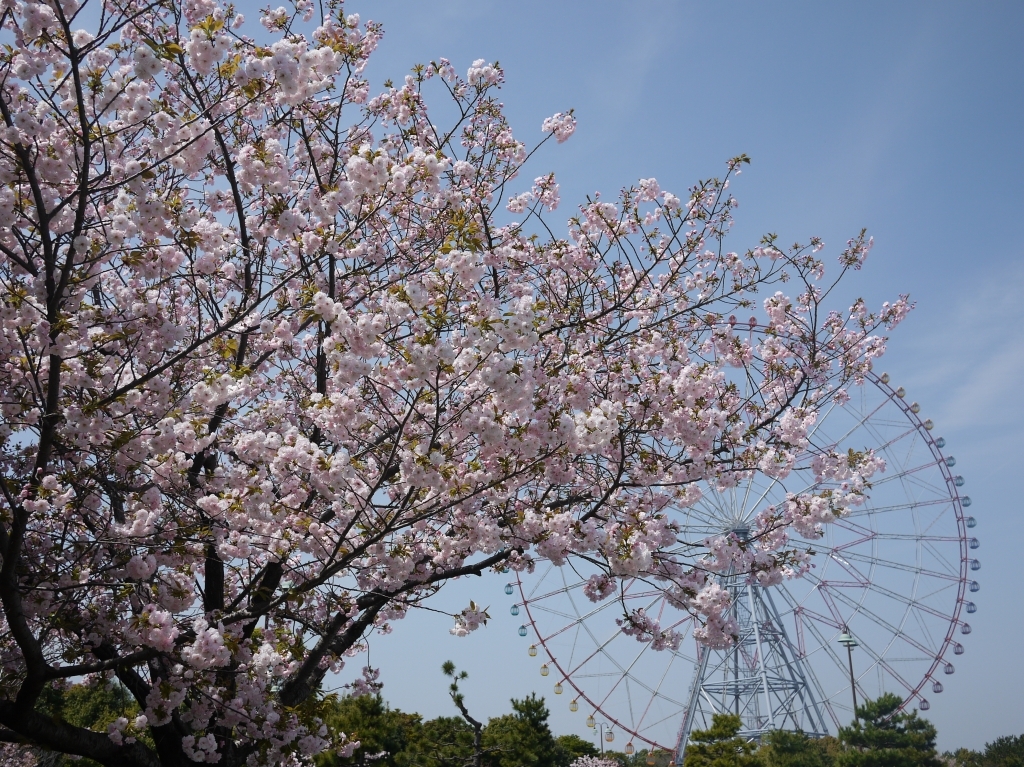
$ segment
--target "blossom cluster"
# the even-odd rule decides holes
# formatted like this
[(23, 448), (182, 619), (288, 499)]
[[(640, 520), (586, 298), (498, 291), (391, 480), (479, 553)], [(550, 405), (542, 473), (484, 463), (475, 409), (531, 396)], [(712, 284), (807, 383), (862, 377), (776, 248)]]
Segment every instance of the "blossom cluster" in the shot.
[(485, 608), (481, 609), (475, 603), (471, 601), (469, 606), (454, 616), (455, 624), (450, 631), (452, 635), (461, 637), (465, 636), (486, 624), (490, 617)]

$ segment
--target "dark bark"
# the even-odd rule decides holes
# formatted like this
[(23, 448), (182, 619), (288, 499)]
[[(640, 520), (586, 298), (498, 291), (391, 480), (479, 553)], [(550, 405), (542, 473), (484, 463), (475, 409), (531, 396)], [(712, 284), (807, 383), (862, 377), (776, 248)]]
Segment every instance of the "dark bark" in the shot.
[(91, 758), (106, 767), (179, 767), (162, 761), (143, 743), (117, 745), (105, 734), (74, 726), (9, 701), (0, 701), (0, 723), (33, 744), (54, 751)]

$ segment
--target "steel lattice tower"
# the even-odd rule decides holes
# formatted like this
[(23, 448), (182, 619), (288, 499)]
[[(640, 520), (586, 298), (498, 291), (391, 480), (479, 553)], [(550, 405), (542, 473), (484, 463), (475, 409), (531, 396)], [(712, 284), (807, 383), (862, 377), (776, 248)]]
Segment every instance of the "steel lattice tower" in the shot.
[(738, 638), (730, 648), (718, 650), (702, 647), (676, 744), (676, 763), (681, 765), (690, 733), (694, 730), (710, 728), (714, 714), (737, 714), (741, 720), (740, 736), (757, 741), (766, 733), (777, 729), (800, 731), (810, 736), (822, 736), (828, 733), (813, 677), (786, 632), (769, 590), (748, 582), (746, 576), (727, 576), (723, 585), (730, 592), (733, 616), (738, 627)]

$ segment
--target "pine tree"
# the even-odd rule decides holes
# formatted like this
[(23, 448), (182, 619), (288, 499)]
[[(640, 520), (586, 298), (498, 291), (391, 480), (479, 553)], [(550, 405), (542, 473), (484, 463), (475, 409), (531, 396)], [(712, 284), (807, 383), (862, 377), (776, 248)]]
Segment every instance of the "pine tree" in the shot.
[(532, 693), (529, 697), (520, 700), (512, 699), (513, 713), (490, 719), (483, 731), (483, 744), (486, 752), (485, 763), (489, 767), (558, 767), (560, 751), (547, 722), (550, 714), (543, 699)]
[(835, 738), (812, 738), (801, 732), (794, 732), (783, 730), (776, 730), (766, 735), (759, 752), (766, 767), (831, 767), (834, 761), (828, 748), (835, 742)]
[(917, 712), (899, 711), (903, 701), (898, 695), (887, 693), (875, 700), (866, 702), (857, 708), (858, 719), (849, 727), (840, 729), (839, 737), (845, 747), (838, 760), (838, 767), (941, 767), (942, 763), (935, 749), (936, 729), (930, 722), (918, 716)]
[(361, 746), (347, 759), (327, 751), (315, 759), (319, 767), (336, 767), (340, 765), (359, 767), (369, 764), (377, 764), (381, 767), (395, 767), (398, 758), (406, 749), (409, 742), (417, 737), (422, 726), (420, 714), (408, 714), (388, 706), (379, 695), (354, 696), (338, 699), (328, 717), (330, 725), (350, 734), (351, 739), (360, 740)]
[(760, 767), (762, 761), (757, 752), (757, 744), (738, 735), (741, 727), (740, 716), (716, 714), (713, 718), (711, 727), (707, 730), (692, 731), (686, 750), (683, 767)]

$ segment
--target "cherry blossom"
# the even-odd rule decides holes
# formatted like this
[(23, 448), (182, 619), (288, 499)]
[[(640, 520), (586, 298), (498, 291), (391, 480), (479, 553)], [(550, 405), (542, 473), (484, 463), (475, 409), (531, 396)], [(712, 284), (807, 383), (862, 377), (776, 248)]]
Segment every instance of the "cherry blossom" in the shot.
[(452, 635), (461, 637), (465, 636), (486, 624), (490, 617), (485, 608), (481, 609), (475, 603), (471, 601), (469, 606), (454, 616), (455, 620), (455, 626), (449, 631)]
[[(384, 31), (333, 1), (266, 8), (255, 25), (218, 0), (174, 2), (10, 0), (4, 4), (0, 91), (0, 727), (39, 748), (121, 765), (216, 763), (227, 767), (309, 763), (310, 755), (330, 750), (349, 757), (359, 744), (324, 717), (324, 694), (335, 689), (359, 696), (379, 689), (378, 669), (349, 661), (456, 578), (584, 558), (601, 568), (584, 590), (591, 600), (613, 599), (625, 578), (644, 578), (697, 620), (699, 640), (722, 647), (736, 634), (720, 575), (739, 573), (765, 584), (802, 574), (810, 565), (806, 542), (863, 500), (883, 464), (877, 457), (813, 446), (817, 487), (760, 510), (748, 533), (688, 541), (678, 512), (757, 473), (783, 479), (808, 452), (818, 412), (862, 382), (912, 304), (902, 295), (874, 311), (860, 300), (843, 310), (823, 305), (845, 273), (861, 268), (872, 241), (856, 235), (829, 269), (820, 239), (783, 249), (773, 235), (735, 252), (724, 245), (737, 203), (729, 190), (746, 157), (730, 159), (723, 175), (674, 193), (647, 177), (609, 197), (594, 193), (559, 222), (560, 187), (534, 150), (570, 139), (577, 123), (570, 110), (554, 115), (520, 138), (507, 121), (497, 94), (505, 73), (485, 60), (473, 61), (463, 79), (445, 58), (415, 66), (405, 78), (375, 87), (363, 73)], [(54, 722), (38, 704), (47, 686), (118, 680), (142, 712), (98, 733)], [(679, 641), (648, 615), (622, 614), (622, 630), (660, 650)], [(453, 635), (465, 635), (487, 623), (487, 610), (472, 603), (454, 617)]]
[(620, 763), (613, 759), (595, 756), (580, 756), (571, 763), (570, 767), (614, 767)]

